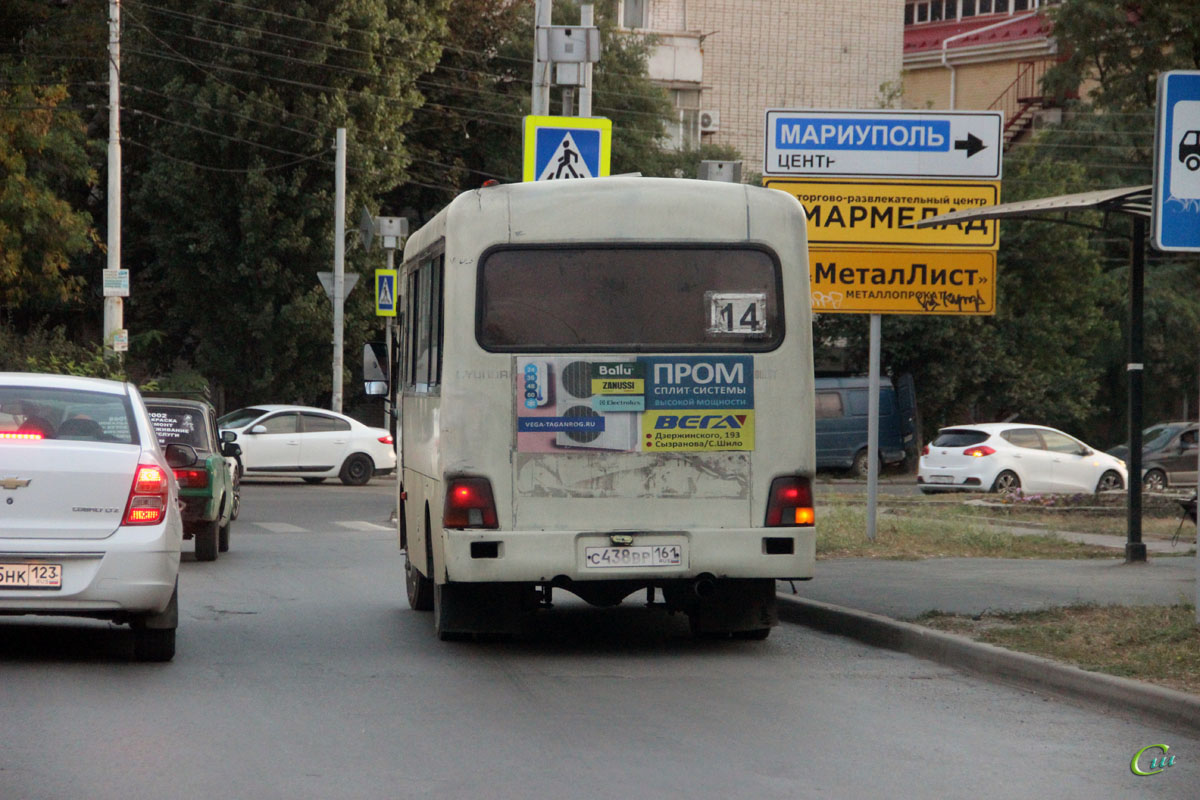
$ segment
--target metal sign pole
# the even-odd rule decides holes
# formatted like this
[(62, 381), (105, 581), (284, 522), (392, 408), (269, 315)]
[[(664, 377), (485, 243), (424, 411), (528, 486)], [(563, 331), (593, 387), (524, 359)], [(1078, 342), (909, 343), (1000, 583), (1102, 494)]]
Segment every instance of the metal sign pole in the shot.
[(881, 315), (871, 313), (870, 320), (868, 410), (868, 459), (867, 512), (867, 539), (875, 542), (879, 468), (880, 461), (878, 448), (879, 430), (880, 363), (881, 337)]

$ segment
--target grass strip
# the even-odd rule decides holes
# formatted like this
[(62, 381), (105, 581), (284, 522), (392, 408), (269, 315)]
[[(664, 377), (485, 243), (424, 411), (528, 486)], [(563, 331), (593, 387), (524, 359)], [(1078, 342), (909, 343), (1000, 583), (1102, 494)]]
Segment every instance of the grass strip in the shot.
[(921, 625), (970, 637), (974, 639), (1017, 651), (1044, 656), (1088, 670), (1141, 680), (1200, 695), (1200, 626), (1196, 625), (1195, 605), (1182, 602), (1176, 605), (1138, 606), (1113, 606), (1081, 605), (1031, 612), (990, 613), (974, 617), (930, 612), (914, 620)]

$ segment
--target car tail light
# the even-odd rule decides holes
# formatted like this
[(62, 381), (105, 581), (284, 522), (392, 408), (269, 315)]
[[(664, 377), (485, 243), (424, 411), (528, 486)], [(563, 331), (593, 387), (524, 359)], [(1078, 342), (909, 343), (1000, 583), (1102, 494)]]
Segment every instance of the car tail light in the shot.
[(0, 439), (15, 440), (40, 440), (44, 438), (42, 433), (38, 432), (0, 432)]
[(136, 470), (122, 525), (152, 525), (161, 522), (166, 513), (169, 485), (165, 470), (155, 464), (139, 464)]
[(455, 478), (448, 481), (443, 514), (443, 526), (447, 528), (498, 528), (498, 517), (490, 483), (486, 478)]
[(930, 449), (929, 445), (925, 444), (922, 449), (922, 455), (926, 455), (925, 456), (929, 455)]
[(206, 488), (209, 484), (207, 470), (199, 469), (175, 469), (174, 474), (181, 488), (198, 489)]
[(765, 526), (770, 527), (803, 526), (813, 526), (815, 519), (810, 480), (802, 476), (787, 476), (774, 479), (770, 488)]
[(984, 457), (995, 453), (996, 451), (991, 447), (984, 445), (977, 445), (969, 448), (963, 451), (964, 455), (976, 457)]
[(383, 444), (388, 445), (394, 445), (394, 438), (390, 435), (386, 435), (381, 437), (378, 437), (378, 441)]

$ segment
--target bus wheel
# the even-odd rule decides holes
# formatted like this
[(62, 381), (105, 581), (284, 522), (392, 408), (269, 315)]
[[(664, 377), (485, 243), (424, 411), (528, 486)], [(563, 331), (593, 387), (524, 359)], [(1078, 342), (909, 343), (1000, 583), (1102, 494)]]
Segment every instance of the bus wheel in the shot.
[(417, 611), (434, 611), (434, 589), (432, 581), (423, 575), (412, 563), (406, 553), (405, 558), (405, 574), (407, 597), (410, 607)]

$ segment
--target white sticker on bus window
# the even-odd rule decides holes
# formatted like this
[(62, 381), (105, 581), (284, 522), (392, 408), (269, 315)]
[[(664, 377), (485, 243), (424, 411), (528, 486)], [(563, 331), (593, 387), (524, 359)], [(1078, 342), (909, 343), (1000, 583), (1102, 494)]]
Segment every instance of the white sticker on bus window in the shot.
[(708, 308), (708, 333), (716, 335), (725, 334), (744, 336), (763, 336), (767, 335), (766, 324), (766, 293), (738, 293), (710, 291), (705, 293), (705, 301)]

